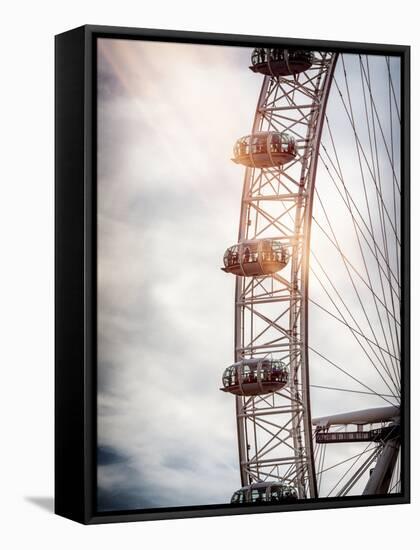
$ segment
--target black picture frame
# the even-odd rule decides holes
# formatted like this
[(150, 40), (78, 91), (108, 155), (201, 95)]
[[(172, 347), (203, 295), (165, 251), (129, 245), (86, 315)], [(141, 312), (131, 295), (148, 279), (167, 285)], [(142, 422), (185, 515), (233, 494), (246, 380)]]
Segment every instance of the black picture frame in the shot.
[[(57, 35), (55, 39), (55, 288), (55, 513), (65, 517), (86, 524), (274, 512), (410, 503), (410, 214), (410, 46), (204, 33), (86, 25)], [(252, 506), (213, 505), (97, 513), (96, 505), (96, 268), (96, 52), (96, 40), (103, 37), (124, 39), (251, 47), (272, 46), (311, 48), (341, 52), (397, 55), (401, 57), (402, 109), (403, 132), (402, 137), (402, 271), (403, 289), (402, 312), (402, 384), (404, 389), (402, 411), (402, 492), (398, 495), (311, 499), (303, 502), (264, 507)]]

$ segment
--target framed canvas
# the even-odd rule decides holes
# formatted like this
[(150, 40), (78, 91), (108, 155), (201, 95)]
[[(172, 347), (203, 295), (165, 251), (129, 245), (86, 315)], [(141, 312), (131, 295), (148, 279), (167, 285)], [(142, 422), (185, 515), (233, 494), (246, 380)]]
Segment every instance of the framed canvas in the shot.
[(84, 26), (56, 36), (56, 443), (55, 513), (83, 523), (96, 523), (409, 503), (409, 46), (89, 26)]

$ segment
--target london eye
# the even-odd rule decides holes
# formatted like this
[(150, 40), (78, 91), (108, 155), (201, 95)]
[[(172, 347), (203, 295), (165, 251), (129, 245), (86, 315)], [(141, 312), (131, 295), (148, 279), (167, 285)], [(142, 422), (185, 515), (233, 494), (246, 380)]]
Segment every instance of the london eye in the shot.
[(234, 361), (224, 368), (221, 389), (235, 401), (240, 483), (232, 498), (232, 504), (289, 502), (309, 498), (400, 493), (401, 299), (400, 258), (400, 115), (398, 58), (279, 48), (256, 48), (251, 55), (250, 78), (261, 78), (262, 83), (251, 130), (235, 141), (232, 160), (244, 170), (237, 242), (227, 243), (221, 268), (236, 278), (234, 302)]

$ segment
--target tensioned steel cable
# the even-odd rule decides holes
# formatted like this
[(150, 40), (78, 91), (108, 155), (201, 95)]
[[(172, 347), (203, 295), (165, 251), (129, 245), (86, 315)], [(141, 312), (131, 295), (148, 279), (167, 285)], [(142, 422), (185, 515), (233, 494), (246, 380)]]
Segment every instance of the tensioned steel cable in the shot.
[[(310, 383), (310, 387), (316, 388), (319, 389), (323, 389), (337, 391), (367, 395), (372, 395), (376, 396), (377, 394), (370, 392), (363, 391), (357, 390), (350, 390), (352, 389), (334, 387), (311, 384)], [(384, 394), (378, 394), (380, 395), (384, 397), (392, 398), (395, 396), (391, 395)]]
[[(343, 300), (329, 277), (325, 272), (322, 267), (322, 265), (320, 265), (321, 268), (340, 299)], [(353, 315), (352, 315), (350, 310), (343, 301), (343, 304), (350, 315), (353, 321), (358, 327), (361, 333), (361, 329)], [(372, 363), (375, 368), (377, 368), (373, 361), (370, 357), (365, 348), (361, 345), (360, 341), (356, 338), (359, 344), (367, 355), (367, 356)], [(377, 370), (378, 373), (381, 377), (391, 393), (393, 394), (393, 391), (387, 382), (383, 378), (379, 371)], [(327, 294), (341, 316), (342, 313), (335, 303), (335, 302), (331, 297), (327, 291)], [(311, 266), (311, 270), (317, 278), (318, 278), (312, 267)], [(399, 391), (395, 383), (394, 383), (397, 394)], [(314, 256), (318, 263), (319, 263), (312, 250), (311, 252), (313, 256)], [(382, 365), (386, 372), (387, 370), (386, 365)], [(391, 375), (388, 370), (388, 374), (393, 382)], [(323, 285), (324, 291), (326, 290)], [(380, 359), (376, 356), (378, 360)]]
[[(386, 303), (381, 300), (377, 295), (373, 289), (371, 284), (365, 281), (365, 280), (358, 270), (342, 251), (341, 247), (331, 239), (331, 238), (323, 227), (319, 222), (317, 218), (313, 217), (313, 220), (319, 228), (339, 253), (343, 260), (354, 272), (375, 297), (386, 311), (393, 315), (387, 308)], [(396, 322), (398, 320), (395, 318)]]
[[(335, 241), (336, 247), (343, 261), (346, 268), (347, 273), (349, 277), (367, 322), (377, 346), (380, 348), (379, 342), (371, 322), (367, 313), (358, 289), (345, 261), (343, 253), (339, 244), (333, 228), (332, 227), (329, 217), (326, 211), (322, 200), (317, 191), (317, 197), (324, 213), (326, 219), (331, 232)], [(375, 305), (376, 303), (376, 294), (371, 287), (365, 283), (374, 296)], [(384, 363), (381, 363), (384, 369), (386, 364), (386, 360), (381, 349), (382, 358)], [(383, 332), (386, 345), (387, 345), (387, 340), (384, 332)], [(322, 231), (324, 229), (321, 227)], [(385, 309), (387, 309), (385, 305)], [(370, 281), (370, 275), (369, 278)], [(395, 348), (394, 351), (395, 354)]]
[[(371, 233), (363, 217), (354, 200), (350, 194), (347, 196), (348, 191), (343, 180), (340, 180), (342, 184), (348, 200), (359, 215), (360, 220), (365, 227), (369, 236), (372, 239), (373, 245), (376, 251), (381, 257), (386, 264), (386, 260), (374, 237)], [(326, 162), (321, 154), (319, 157), (323, 164), (339, 195), (343, 201), (347, 209), (349, 209), (349, 205), (339, 188), (339, 187)], [(359, 224), (359, 223), (353, 213), (351, 212), (361, 235), (366, 243), (371, 253), (375, 256), (375, 252), (373, 251), (368, 239)], [(396, 295), (400, 291), (400, 283), (394, 275), (394, 279), (398, 285), (398, 291), (392, 290)], [(380, 268), (384, 276), (387, 278), (388, 274), (384, 270), (381, 263), (379, 261)], [(322, 143), (322, 147), (326, 150), (325, 151), (334, 169), (334, 165), (331, 161), (324, 145)], [(391, 276), (393, 275), (391, 271)]]
[(377, 345), (374, 341), (369, 339), (366, 335), (359, 331), (354, 327), (344, 320), (340, 318), (313, 299), (311, 298), (307, 298), (311, 303), (336, 320), (345, 326), (351, 331), (356, 333), (356, 334), (380, 349), (385, 353), (389, 355), (395, 359), (398, 359), (389, 352), (389, 351), (382, 347)]
[[(351, 121), (351, 117), (349, 113), (346, 105), (341, 91), (338, 85), (335, 76), (333, 80), (343, 104), (348, 118), (349, 118), (356, 140), (360, 146), (360, 150), (362, 153), (370, 174), (373, 182), (376, 187), (376, 183), (374, 175), (369, 164), (365, 153), (363, 147), (361, 147), (360, 141), (354, 126)], [(385, 204), (384, 206), (384, 210), (389, 221), (392, 230), (399, 244), (401, 247), (401, 243), (388, 211)]]
[[(376, 133), (376, 126), (373, 114), (373, 107), (376, 113), (376, 107), (373, 100), (371, 88), (370, 71), (369, 62), (367, 57), (367, 65), (368, 77), (367, 84), (369, 89), (370, 95), (372, 126), (373, 132), (375, 153), (374, 162), (376, 162), (376, 169), (378, 176), (377, 198), (379, 214), (380, 215), (382, 238), (384, 246), (384, 252), (387, 259), (388, 271), (390, 271), (390, 265), (388, 247), (388, 239), (385, 224), (385, 219), (383, 207), (384, 201), (382, 200), (383, 196), (379, 162), (378, 153), (378, 149)], [(394, 351), (396, 354), (394, 339), (394, 334), (390, 325), (390, 320), (388, 316), (388, 322), (391, 340)], [(397, 327), (395, 325), (394, 329), (397, 346), (400, 354), (399, 336)], [(391, 293), (390, 295), (391, 299), (391, 305), (395, 316), (395, 304)], [(361, 67), (363, 70), (363, 64), (359, 55)], [(397, 227), (396, 219), (395, 221), (395, 227)], [(393, 174), (395, 176), (395, 172), (393, 168)], [(393, 182), (396, 182), (395, 177)], [(395, 186), (392, 188), (395, 190)]]
[[(393, 89), (392, 80), (390, 72), (389, 61), (389, 57), (387, 57), (386, 60), (388, 71), (388, 91), (389, 113), (390, 134), (391, 142), (391, 149), (392, 161), (394, 164), (394, 149), (393, 128), (392, 103), (391, 92)], [(397, 267), (396, 274), (397, 272), (398, 281), (400, 281), (400, 271), (399, 267), (400, 259), (400, 250), (395, 242), (396, 247), (395, 252)], [(396, 190), (394, 185), (393, 190), (393, 200), (394, 218), (394, 222), (396, 226), (398, 226), (397, 221), (396, 191)], [(401, 302), (401, 296), (399, 296), (400, 300)]]
[[(356, 222), (348, 198), (349, 193), (345, 184), (343, 174), (341, 169), (341, 165), (335, 145), (335, 141), (332, 134), (330, 125), (328, 120), (327, 125), (335, 154), (340, 176), (346, 191), (347, 204), (351, 217), (353, 226), (356, 236), (360, 253), (361, 253), (364, 269), (369, 282), (368, 287), (371, 291), (373, 296), (376, 311), (379, 321), (384, 339), (385, 344), (387, 347), (389, 352), (391, 351), (389, 345), (388, 339), (385, 333), (385, 329), (383, 325), (382, 318), (379, 311), (378, 304), (378, 299), (382, 306), (384, 304), (377, 296), (372, 287), (372, 281), (367, 264), (365, 255), (357, 228)], [(364, 179), (362, 170), (362, 178), (365, 191), (365, 198), (366, 196), (366, 191)], [(386, 299), (384, 291), (382, 293), (384, 302), (386, 303)], [(325, 214), (325, 209), (321, 201), (321, 205)], [(369, 204), (367, 203), (369, 214), (369, 220), (370, 216)], [(389, 315), (387, 310), (388, 325), (389, 325)], [(372, 223), (371, 225), (372, 234), (374, 233)], [(379, 260), (375, 254), (378, 265), (379, 264)], [(395, 309), (392, 314), (395, 318)], [(382, 291), (383, 289), (383, 285), (381, 280)], [(395, 355), (395, 347), (393, 350)], [(388, 311), (389, 308), (385, 307)], [(388, 274), (390, 272), (388, 268)], [(389, 282), (391, 286), (391, 281), (389, 281)]]
[[(372, 451), (365, 461), (362, 467), (361, 476), (365, 471), (375, 459), (379, 453), (379, 450), (376, 448), (372, 449), (370, 444), (366, 449), (366, 450), (370, 449)], [(357, 464), (361, 458), (359, 455), (355, 460), (339, 479), (334, 486), (327, 495), (327, 497), (331, 496), (332, 492), (336, 489), (347, 476), (350, 472)], [(344, 488), (343, 488), (337, 496), (343, 496), (347, 493), (341, 494)], [(350, 484), (347, 491), (351, 489), (353, 485)], [(354, 481), (357, 482), (360, 476)]]
[(390, 60), (389, 56), (386, 56), (385, 59), (387, 66), (390, 84), (391, 86), (393, 97), (398, 118), (398, 119), (401, 124), (401, 120), (400, 113), (396, 96), (394, 88), (393, 81), (390, 69)]
[(321, 472), (318, 473), (318, 475), (324, 473), (333, 469), (345, 463), (355, 459), (355, 458), (365, 454), (370, 451), (372, 450), (370, 449), (365, 449), (365, 450), (342, 461), (326, 468)]
[[(325, 217), (327, 221), (328, 226), (335, 242), (336, 248), (340, 255), (341, 259), (342, 259), (351, 282), (369, 326), (376, 341), (377, 341), (376, 336), (374, 332), (362, 301), (360, 297), (360, 294), (348, 267), (348, 263), (340, 245), (338, 242), (334, 229), (333, 229), (328, 215), (326, 211), (322, 200), (320, 197), (318, 192), (316, 190), (316, 195), (318, 199)], [(371, 284), (366, 283), (361, 275), (359, 274), (360, 278), (371, 292), (375, 298), (376, 298), (380, 301), (376, 294), (373, 290)], [(393, 315), (384, 304), (380, 302), (384, 307), (389, 314)], [(318, 224), (323, 231), (326, 231)], [(397, 319), (394, 317), (395, 321)]]
[[(380, 120), (377, 110), (376, 105), (373, 98), (371, 87), (370, 78), (369, 74), (366, 77), (366, 70), (364, 66), (362, 60), (361, 63), (362, 68), (368, 87), (369, 93), (371, 100), (374, 112), (383, 140), (389, 162), (390, 162), (394, 181), (400, 193), (401, 189), (398, 183), (396, 174), (395, 173), (394, 165), (391, 159), (391, 157)], [(369, 72), (368, 63), (369, 65), (368, 57), (366, 54), (367, 66), (367, 71)], [(361, 55), (359, 55), (359, 56), (361, 60)]]
[[(366, 120), (368, 131), (371, 155), (372, 159), (373, 171), (377, 173), (377, 182), (375, 179), (375, 186), (379, 212), (380, 216), (380, 226), (388, 274), (392, 273), (389, 262), (387, 239), (385, 225), (384, 202), (382, 190), (379, 163), (376, 133), (376, 127), (373, 115), (373, 110), (374, 106), (370, 80), (370, 71), (367, 78), (367, 83), (369, 87), (371, 100), (371, 111), (373, 139), (375, 154), (374, 156), (373, 152), (371, 132), (367, 110), (366, 98), (363, 79), (361, 73), (361, 78), (364, 97)], [(358, 144), (360, 140), (356, 139), (356, 145), (358, 149), (359, 166), (361, 174), (369, 220), (372, 233), (374, 234), (374, 230), (365, 183), (363, 169), (360, 157)], [(355, 138), (358, 138), (354, 117), (345, 64), (342, 56), (342, 62), (345, 79), (348, 103), (352, 126), (354, 127)], [(395, 347), (393, 333), (389, 316), (389, 311), (387, 307), (387, 318), (389, 334), (394, 354), (397, 355)], [(392, 291), (389, 274), (388, 279), (390, 286), (391, 300), (391, 304), (393, 311), (392, 317), (396, 322), (394, 301), (392, 295)], [(379, 273), (383, 297), (386, 302), (386, 297), (381, 274)], [(398, 333), (398, 330), (395, 323), (395, 332)], [(359, 55), (359, 66), (361, 62), (361, 58)], [(384, 339), (388, 344), (388, 338)], [(376, 106), (374, 111), (377, 113)]]
[[(314, 253), (313, 256), (315, 260), (316, 260), (320, 268), (343, 305), (360, 332), (363, 331), (349, 308), (344, 301), (341, 295), (337, 289), (335, 285), (320, 263)], [(315, 271), (313, 267), (311, 267), (311, 271), (320, 284), (326, 294), (336, 309), (338, 313), (342, 316), (343, 320), (345, 320), (344, 316), (342, 312), (335, 302), (323, 284), (318, 275)], [(377, 371), (380, 376), (384, 382), (387, 386), (391, 393), (394, 393), (389, 385), (383, 378), (383, 377), (369, 354), (355, 334), (353, 334), (356, 340), (362, 348), (369, 360)], [(368, 342), (369, 347), (374, 354), (378, 361), (386, 372), (387, 366), (382, 364), (374, 349)]]
[(384, 400), (392, 406), (395, 407), (395, 403), (384, 397), (384, 395), (377, 392), (364, 383), (356, 377), (351, 374), (345, 369), (341, 367), (334, 362), (329, 359), (323, 354), (315, 349), (311, 346), (307, 346), (311, 351), (323, 359), (329, 364), (333, 366), (353, 380), (371, 392), (379, 398)]
[[(339, 164), (338, 156), (335, 145), (334, 139), (332, 135), (330, 126), (329, 125), (329, 121), (327, 121), (327, 126), (328, 124), (331, 139), (335, 153), (338, 162)], [(385, 335), (385, 331), (384, 331), (382, 322), (381, 321), (381, 317), (377, 309), (377, 313), (381, 323), (384, 337), (386, 345), (389, 347), (388, 339)], [(338, 170), (334, 167), (338, 175), (344, 184), (344, 179), (342, 175), (341, 167), (340, 165)], [(348, 209), (351, 210), (351, 208), (348, 200), (344, 202), (346, 202)], [(388, 309), (387, 313), (388, 319), (388, 324), (390, 325), (389, 318), (390, 313)], [(350, 119), (351, 123), (355, 129), (354, 119)], [(395, 321), (397, 322), (395, 315), (395, 309), (393, 314), (391, 314)], [(380, 265), (379, 261), (376, 253), (375, 255), (378, 265)], [(368, 276), (370, 280), (370, 276), (366, 265), (366, 271)], [(377, 306), (376, 300), (377, 296), (374, 293), (375, 299), (376, 310)], [(374, 233), (373, 229), (373, 225), (371, 222), (371, 232)], [(339, 89), (339, 94), (340, 92), (343, 102), (343, 95)], [(389, 264), (387, 261), (388, 265), (388, 273), (390, 273)], [(352, 117), (352, 109), (350, 104), (350, 111)], [(363, 170), (361, 166), (361, 173), (363, 178)], [(329, 171), (330, 176), (334, 181), (334, 178)], [(349, 194), (346, 190), (346, 194), (347, 198), (348, 198)], [(393, 363), (393, 369), (395, 374), (395, 367)], [(384, 299), (386, 299), (385, 293), (383, 292)], [(356, 138), (356, 144), (358, 147), (358, 142)], [(362, 255), (364, 250), (361, 249)], [(319, 224), (322, 230), (323, 230), (322, 226)], [(388, 280), (392, 288), (389, 278)], [(390, 335), (392, 339), (392, 331)], [(395, 353), (395, 345), (393, 348)], [(349, 90), (347, 95), (350, 95)], [(352, 217), (354, 221), (354, 216), (352, 216)], [(392, 300), (392, 306), (394, 303)], [(326, 164), (325, 162), (324, 160), (324, 164)], [(344, 70), (345, 72), (345, 65)], [(360, 238), (359, 241), (360, 244)], [(389, 325), (389, 331), (390, 327)], [(350, 102), (350, 97), (349, 100)], [(357, 134), (356, 137), (357, 139)], [(324, 148), (326, 151), (325, 147)], [(341, 193), (340, 194), (342, 197)], [(348, 86), (347, 89), (348, 90)]]

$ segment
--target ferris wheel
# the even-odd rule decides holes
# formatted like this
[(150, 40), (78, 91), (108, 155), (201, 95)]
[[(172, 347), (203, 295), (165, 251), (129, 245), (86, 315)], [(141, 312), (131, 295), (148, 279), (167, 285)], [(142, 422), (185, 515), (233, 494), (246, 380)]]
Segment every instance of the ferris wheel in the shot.
[(329, 52), (259, 47), (253, 51), (250, 70), (263, 79), (251, 132), (235, 142), (232, 161), (245, 167), (237, 242), (225, 251), (222, 270), (236, 276), (234, 363), (224, 370), (222, 390), (235, 396), (241, 486), (232, 497), (232, 503), (287, 502), (300, 499), (400, 492), (400, 433), (401, 357), (400, 334), (401, 287), (400, 270), (400, 136), (401, 128), (398, 59), (384, 56), (347, 55)]

